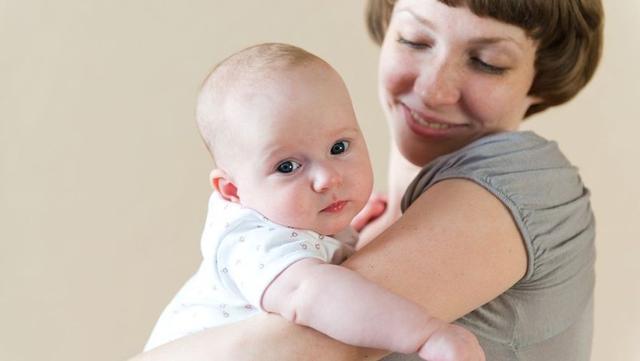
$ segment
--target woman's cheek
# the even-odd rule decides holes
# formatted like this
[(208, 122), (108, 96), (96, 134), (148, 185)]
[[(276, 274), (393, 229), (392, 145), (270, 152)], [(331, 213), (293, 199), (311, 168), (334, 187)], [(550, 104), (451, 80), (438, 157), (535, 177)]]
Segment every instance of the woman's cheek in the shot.
[[(402, 86), (403, 82), (403, 79), (400, 74), (390, 72), (386, 72), (381, 79), (382, 83), (382, 87), (386, 93), (387, 97), (392, 97), (397, 94), (401, 93)], [(386, 99), (389, 100), (391, 99)]]
[(394, 94), (399, 94), (411, 88), (412, 78), (413, 78), (411, 62), (397, 50), (386, 48), (388, 49), (383, 49), (383, 53), (381, 56), (379, 72), (379, 77), (382, 87), (387, 93)]
[[(518, 97), (515, 97), (513, 90), (506, 87), (501, 87), (500, 84), (486, 84), (478, 82), (473, 86), (468, 86), (465, 98), (468, 112), (472, 114), (475, 119), (483, 125), (483, 127), (491, 131), (509, 131), (516, 130), (526, 109), (521, 106)], [(506, 108), (504, 104), (510, 104)]]

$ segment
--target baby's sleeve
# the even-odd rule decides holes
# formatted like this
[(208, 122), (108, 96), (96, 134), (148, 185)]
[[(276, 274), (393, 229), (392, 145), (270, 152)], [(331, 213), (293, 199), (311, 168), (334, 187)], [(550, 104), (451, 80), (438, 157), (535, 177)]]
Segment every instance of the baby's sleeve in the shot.
[(254, 224), (230, 232), (222, 239), (218, 249), (216, 263), (218, 275), (225, 288), (232, 291), (255, 307), (262, 309), (261, 302), (263, 293), (273, 280), (290, 265), (299, 260), (307, 258), (315, 258), (329, 263), (334, 252), (321, 239), (311, 232), (298, 230), (271, 224)]

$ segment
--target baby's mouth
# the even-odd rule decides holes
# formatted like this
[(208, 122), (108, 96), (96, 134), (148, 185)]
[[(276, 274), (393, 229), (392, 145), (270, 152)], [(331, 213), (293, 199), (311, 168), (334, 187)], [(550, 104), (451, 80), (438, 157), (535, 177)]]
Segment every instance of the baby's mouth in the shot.
[(331, 204), (323, 209), (322, 212), (328, 212), (333, 213), (341, 211), (346, 205), (349, 201), (340, 200), (342, 201), (337, 201)]

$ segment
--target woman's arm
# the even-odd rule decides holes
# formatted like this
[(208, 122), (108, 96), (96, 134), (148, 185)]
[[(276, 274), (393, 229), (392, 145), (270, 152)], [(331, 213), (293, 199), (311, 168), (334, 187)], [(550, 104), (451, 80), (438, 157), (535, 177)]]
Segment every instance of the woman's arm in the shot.
[(527, 265), (527, 258), (524, 244), (513, 218), (501, 201), (476, 183), (461, 179), (450, 179), (435, 184), (419, 197), (397, 222), (361, 250), (345, 261), (344, 265), (359, 272), (372, 281), (382, 285), (394, 292), (422, 305), (434, 316), (449, 321), (453, 321), (498, 296), (524, 276)]
[[(378, 237), (346, 261), (343, 265), (354, 270), (373, 282), (423, 306), (431, 315), (449, 321), (456, 319), (503, 293), (525, 274), (527, 262), (525, 248), (518, 230), (509, 212), (499, 200), (479, 185), (467, 180), (453, 179), (439, 182), (419, 197), (400, 219)], [(257, 354), (261, 360), (375, 360), (385, 354), (341, 344), (313, 330), (292, 324), (277, 316), (262, 315), (220, 330), (211, 330), (185, 340), (178, 340), (171, 345), (174, 352), (171, 360), (203, 360), (220, 359), (253, 360)], [(165, 355), (161, 352), (139, 360), (163, 360)]]
[(354, 347), (334, 340), (310, 328), (296, 325), (289, 322), (279, 315), (269, 314), (261, 314), (249, 319), (219, 327), (212, 328), (168, 343), (136, 356), (128, 361), (212, 361), (224, 360), (245, 361), (320, 360), (335, 361), (366, 360), (378, 360), (388, 353), (384, 351)]

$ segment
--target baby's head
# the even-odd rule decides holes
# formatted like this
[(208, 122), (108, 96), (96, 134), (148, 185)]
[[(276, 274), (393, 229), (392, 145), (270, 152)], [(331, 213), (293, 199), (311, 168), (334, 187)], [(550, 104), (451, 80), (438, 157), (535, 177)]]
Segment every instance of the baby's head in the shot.
[(241, 51), (222, 61), (205, 80), (198, 98), (197, 119), (201, 134), (217, 166), (211, 173), (212, 186), (226, 199), (256, 210), (274, 222), (295, 228), (310, 229), (322, 234), (335, 234), (346, 226), (367, 201), (372, 188), (372, 173), (366, 145), (356, 119), (348, 92), (341, 78), (331, 66), (316, 56), (294, 46), (282, 44), (261, 44)]

